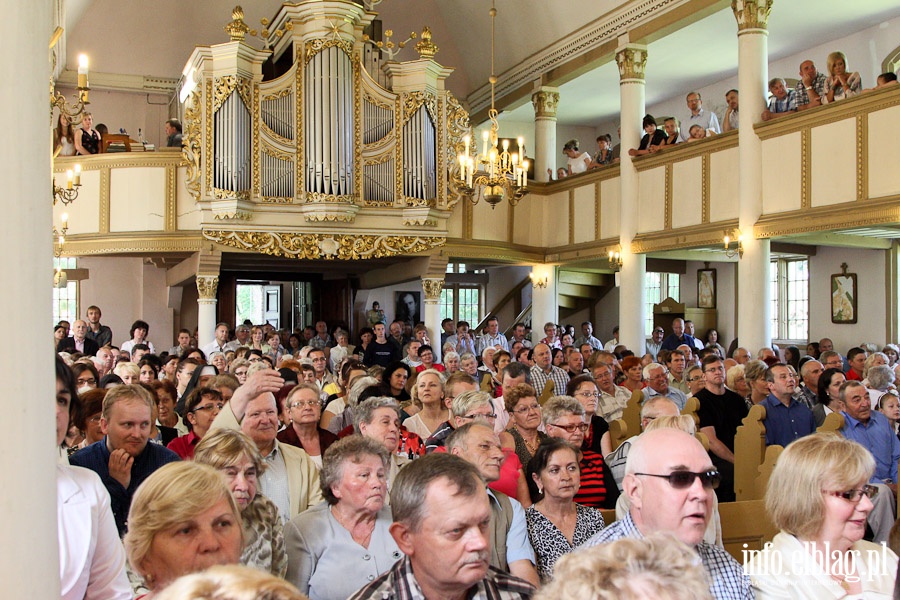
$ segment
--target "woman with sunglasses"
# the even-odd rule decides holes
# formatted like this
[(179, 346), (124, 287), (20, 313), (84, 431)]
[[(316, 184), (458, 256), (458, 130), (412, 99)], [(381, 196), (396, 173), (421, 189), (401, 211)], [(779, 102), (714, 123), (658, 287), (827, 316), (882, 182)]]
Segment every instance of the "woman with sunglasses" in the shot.
[(892, 598), (898, 562), (896, 554), (883, 545), (863, 541), (867, 519), (874, 508), (872, 500), (880, 490), (868, 483), (875, 470), (873, 455), (861, 445), (832, 433), (810, 435), (791, 443), (780, 456), (768, 484), (765, 501), (770, 518), (780, 531), (766, 548), (753, 554), (746, 567), (759, 600), (775, 598), (808, 599), (835, 598)]
[[(589, 450), (582, 450), (579, 461), (580, 471), (580, 488), (574, 499), (577, 503), (596, 508), (614, 509), (619, 496), (618, 487), (609, 468), (600, 454)], [(569, 396), (554, 396), (547, 401), (542, 409), (544, 425), (550, 437), (563, 439), (577, 448), (581, 448), (589, 426), (584, 419), (585, 410), (579, 401)], [(536, 494), (539, 491), (535, 488), (531, 490), (531, 498), (539, 498)]]

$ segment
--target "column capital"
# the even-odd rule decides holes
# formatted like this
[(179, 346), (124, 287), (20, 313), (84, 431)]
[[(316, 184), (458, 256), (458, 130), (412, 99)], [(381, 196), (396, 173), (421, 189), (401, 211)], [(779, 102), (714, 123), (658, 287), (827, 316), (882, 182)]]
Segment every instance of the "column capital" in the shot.
[(647, 60), (647, 46), (640, 44), (628, 44), (617, 49), (616, 54), (616, 61), (618, 66), (620, 77), (620, 82), (631, 80), (638, 80), (643, 82)]
[(199, 296), (199, 299), (213, 300), (216, 298), (217, 288), (219, 280), (218, 276), (203, 276), (199, 275), (195, 278)]
[(749, 30), (767, 30), (767, 23), (774, 0), (732, 0), (732, 9), (737, 22), (739, 34)]
[(545, 118), (556, 119), (557, 107), (559, 100), (558, 88), (554, 88), (542, 87), (532, 94), (532, 101), (536, 118)]
[(422, 285), (425, 296), (425, 303), (431, 303), (435, 304), (439, 302), (443, 286), (445, 282), (443, 278), (421, 278)]

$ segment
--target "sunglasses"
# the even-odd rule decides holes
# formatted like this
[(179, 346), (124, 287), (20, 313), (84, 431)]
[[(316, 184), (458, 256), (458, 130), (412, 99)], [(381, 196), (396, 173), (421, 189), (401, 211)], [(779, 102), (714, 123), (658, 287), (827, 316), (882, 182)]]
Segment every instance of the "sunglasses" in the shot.
[(666, 475), (643, 473), (635, 473), (635, 475), (642, 476), (650, 476), (660, 478), (667, 479), (669, 484), (675, 489), (686, 489), (692, 486), (696, 478), (699, 478), (704, 488), (711, 489), (717, 489), (721, 481), (721, 474), (716, 470), (711, 470), (699, 473), (682, 470), (677, 470)]

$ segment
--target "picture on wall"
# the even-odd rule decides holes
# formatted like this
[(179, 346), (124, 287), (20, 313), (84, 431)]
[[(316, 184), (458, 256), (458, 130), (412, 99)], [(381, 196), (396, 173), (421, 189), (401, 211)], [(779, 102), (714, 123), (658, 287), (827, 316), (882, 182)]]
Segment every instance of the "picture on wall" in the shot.
[(842, 273), (831, 275), (832, 311), (832, 322), (839, 324), (857, 324), (857, 274), (847, 272), (847, 263), (841, 263)]
[(401, 291), (395, 293), (395, 319), (414, 325), (421, 320), (420, 312), (421, 302), (421, 292), (415, 291)]
[(697, 306), (700, 308), (715, 309), (717, 300), (716, 277), (716, 269), (698, 269), (697, 274)]

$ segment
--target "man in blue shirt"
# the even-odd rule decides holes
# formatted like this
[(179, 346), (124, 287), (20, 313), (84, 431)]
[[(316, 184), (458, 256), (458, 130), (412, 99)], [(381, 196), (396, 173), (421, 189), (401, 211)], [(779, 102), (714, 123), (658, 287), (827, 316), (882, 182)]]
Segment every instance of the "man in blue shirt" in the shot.
[(766, 412), (765, 426), (766, 430), (766, 444), (786, 446), (798, 438), (815, 433), (815, 422), (814, 417), (810, 409), (792, 397), (796, 382), (795, 377), (789, 368), (783, 363), (778, 363), (766, 369), (765, 377), (770, 393), (763, 402)]
[(683, 318), (676, 318), (672, 324), (673, 334), (668, 336), (662, 343), (661, 349), (670, 350), (676, 350), (680, 345), (685, 344), (692, 348), (695, 348), (693, 336), (685, 333), (685, 323)]
[(876, 467), (870, 483), (879, 488), (879, 492), (872, 500), (874, 507), (868, 518), (868, 522), (874, 533), (873, 542), (886, 542), (896, 515), (896, 502), (898, 467), (900, 456), (900, 443), (886, 417), (879, 412), (871, 410), (870, 400), (867, 390), (861, 383), (854, 381), (846, 381), (841, 385), (839, 395), (846, 409), (841, 413), (846, 423), (841, 431), (845, 438), (858, 442), (871, 452), (875, 460)]
[(70, 464), (94, 470), (100, 477), (110, 495), (112, 511), (120, 536), (126, 532), (126, 523), (133, 495), (142, 482), (157, 469), (168, 463), (181, 460), (176, 453), (156, 443), (148, 443), (151, 426), (151, 405), (153, 400), (149, 392), (139, 385), (125, 385), (110, 389), (103, 401), (100, 423), (104, 438), (79, 451), (70, 457)]

